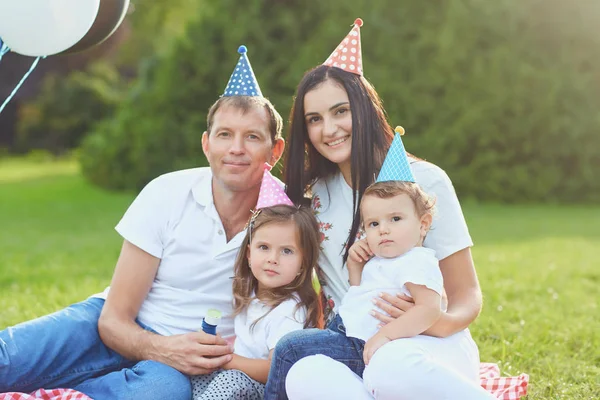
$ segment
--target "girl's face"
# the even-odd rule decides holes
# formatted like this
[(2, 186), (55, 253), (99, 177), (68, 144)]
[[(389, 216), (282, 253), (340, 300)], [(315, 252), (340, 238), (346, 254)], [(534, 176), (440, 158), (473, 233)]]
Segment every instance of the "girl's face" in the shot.
[(352, 137), (352, 119), (348, 95), (345, 89), (335, 81), (328, 79), (314, 89), (306, 93), (304, 100), (305, 121), (311, 143), (322, 156), (339, 166), (342, 171), (350, 166), (350, 160)]
[(300, 274), (302, 265), (302, 255), (295, 224), (291, 221), (283, 223), (269, 223), (252, 232), (252, 241), (248, 246), (248, 260), (252, 273), (258, 281), (258, 296), (263, 291), (288, 285)]

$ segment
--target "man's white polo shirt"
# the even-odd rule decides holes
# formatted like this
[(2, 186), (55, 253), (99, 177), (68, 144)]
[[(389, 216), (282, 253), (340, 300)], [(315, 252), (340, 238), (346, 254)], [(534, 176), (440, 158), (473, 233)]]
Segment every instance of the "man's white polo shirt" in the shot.
[[(143, 303), (138, 315), (139, 321), (165, 336), (200, 330), (203, 317), (208, 309), (218, 309), (224, 314), (217, 331), (223, 336), (233, 335), (232, 302), (232, 282), (234, 262), (245, 233), (241, 231), (228, 243), (223, 226), (213, 202), (210, 167), (178, 171), (163, 175), (150, 182), (139, 194), (115, 228), (123, 238), (150, 254), (161, 259), (157, 274), (147, 297)], [(104, 293), (94, 296), (106, 298), (108, 287)]]

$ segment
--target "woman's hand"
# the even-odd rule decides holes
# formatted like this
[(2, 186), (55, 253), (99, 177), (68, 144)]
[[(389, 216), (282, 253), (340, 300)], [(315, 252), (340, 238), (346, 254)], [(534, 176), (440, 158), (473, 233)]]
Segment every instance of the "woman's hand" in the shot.
[[(381, 322), (380, 327), (381, 327), (394, 320), (399, 317), (413, 307), (415, 303), (411, 297), (401, 293), (398, 293), (394, 296), (387, 293), (380, 293), (380, 297), (373, 299), (374, 305), (386, 313), (383, 313), (376, 309), (372, 309), (372, 315)], [(442, 290), (442, 309), (446, 310), (448, 301), (446, 291)]]
[(399, 292), (394, 296), (387, 293), (380, 293), (380, 297), (373, 299), (375, 306), (380, 309), (372, 309), (372, 315), (381, 322), (380, 327), (396, 319), (402, 315), (407, 311), (414, 306), (414, 302), (412, 298)]
[[(371, 315), (380, 321), (379, 328), (383, 327), (396, 319), (416, 305), (412, 297), (399, 293), (394, 296), (387, 293), (380, 293), (380, 297), (373, 298), (373, 303), (382, 310), (374, 309), (371, 311)], [(430, 336), (441, 337), (448, 336), (442, 328), (436, 323), (424, 332), (422, 333)], [(444, 289), (442, 292), (442, 309), (445, 310), (448, 303), (448, 297)], [(445, 312), (442, 312), (442, 316), (444, 316)]]

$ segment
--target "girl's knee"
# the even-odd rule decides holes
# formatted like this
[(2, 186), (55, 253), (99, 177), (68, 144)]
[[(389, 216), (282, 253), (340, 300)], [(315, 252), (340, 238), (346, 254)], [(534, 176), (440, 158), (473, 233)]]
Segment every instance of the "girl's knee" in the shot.
[(314, 335), (318, 335), (322, 331), (317, 329), (308, 329), (304, 330), (299, 330), (288, 333), (277, 342), (273, 355), (273, 359), (280, 362), (284, 361), (293, 364), (304, 356), (304, 351), (302, 350), (306, 348), (306, 344)]

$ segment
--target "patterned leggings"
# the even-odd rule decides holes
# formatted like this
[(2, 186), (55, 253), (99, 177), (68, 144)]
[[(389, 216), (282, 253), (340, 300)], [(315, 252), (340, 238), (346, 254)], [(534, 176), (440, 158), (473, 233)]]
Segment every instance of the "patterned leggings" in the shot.
[(262, 400), (264, 396), (264, 385), (252, 379), (242, 372), (238, 370), (220, 370), (211, 374), (194, 376), (191, 379), (193, 395), (193, 400)]

